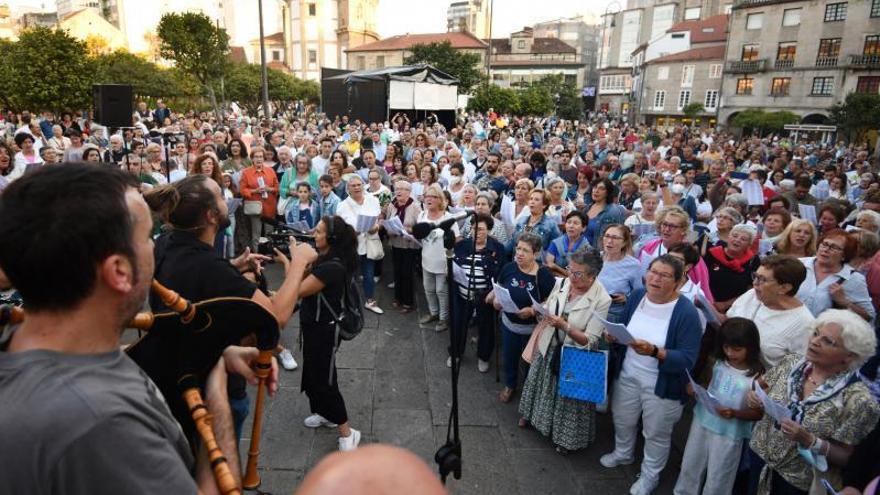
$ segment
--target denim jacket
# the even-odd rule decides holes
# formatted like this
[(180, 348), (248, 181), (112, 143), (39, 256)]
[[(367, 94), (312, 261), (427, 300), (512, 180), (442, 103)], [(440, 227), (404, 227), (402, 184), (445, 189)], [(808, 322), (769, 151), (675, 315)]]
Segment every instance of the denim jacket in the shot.
[(512, 236), (506, 247), (507, 254), (514, 253), (519, 236), (526, 231), (536, 234), (542, 238), (542, 250), (546, 250), (552, 240), (560, 236), (561, 232), (557, 223), (558, 217), (549, 216), (545, 214), (541, 218), (539, 222), (533, 226), (527, 228), (530, 216), (528, 215), (523, 216), (517, 223)]
[(322, 197), (319, 191), (317, 204), (318, 204), (317, 212), (318, 214), (317, 219), (323, 218), (325, 216), (334, 216), (341, 201), (341, 200), (332, 190), (327, 197)]

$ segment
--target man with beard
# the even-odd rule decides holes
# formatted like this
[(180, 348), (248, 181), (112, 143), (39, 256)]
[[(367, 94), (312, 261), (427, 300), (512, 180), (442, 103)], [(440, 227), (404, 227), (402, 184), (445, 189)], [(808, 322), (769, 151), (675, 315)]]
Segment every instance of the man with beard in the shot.
[(474, 184), (479, 190), (483, 191), (489, 189), (499, 192), (504, 189), (504, 179), (500, 172), (500, 167), (502, 160), (501, 154), (495, 152), (487, 153), (484, 168), (478, 171), (474, 178)]

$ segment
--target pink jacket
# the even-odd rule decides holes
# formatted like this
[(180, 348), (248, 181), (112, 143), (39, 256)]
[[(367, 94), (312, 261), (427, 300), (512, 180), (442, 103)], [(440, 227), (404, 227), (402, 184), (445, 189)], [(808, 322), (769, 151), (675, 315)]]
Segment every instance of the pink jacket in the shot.
[[(709, 302), (714, 303), (714, 298), (711, 292), (709, 281), (709, 276), (708, 269), (701, 257), (699, 262), (692, 268), (688, 274), (689, 279), (695, 284), (699, 286), (702, 290)], [(646, 243), (641, 250), (638, 257), (643, 266), (647, 268), (649, 261), (655, 257), (654, 255), (661, 243), (663, 239), (655, 239)]]

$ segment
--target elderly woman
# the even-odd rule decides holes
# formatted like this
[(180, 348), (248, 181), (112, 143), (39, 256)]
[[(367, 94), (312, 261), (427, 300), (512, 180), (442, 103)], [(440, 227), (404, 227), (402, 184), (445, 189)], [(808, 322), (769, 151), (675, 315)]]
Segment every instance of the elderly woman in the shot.
[(538, 254), (549, 246), (550, 242), (561, 235), (557, 222), (555, 217), (547, 216), (546, 211), (550, 202), (549, 194), (545, 190), (538, 188), (534, 188), (528, 194), (528, 216), (524, 215), (518, 218), (514, 232), (507, 246), (507, 253), (513, 253), (516, 248), (516, 244), (518, 237), (524, 233), (534, 233), (542, 240), (541, 249)]
[(729, 235), (734, 226), (739, 225), (743, 223), (743, 216), (735, 209), (731, 207), (721, 207), (714, 213), (715, 225), (715, 230), (710, 230), (703, 236), (703, 240), (698, 243), (702, 254), (704, 257), (709, 248), (719, 246), (723, 247), (727, 245)]
[[(821, 483), (823, 479), (838, 491), (842, 488), (840, 470), (847, 464), (854, 448), (874, 427), (880, 417), (880, 407), (866, 386), (857, 376), (858, 367), (875, 352), (876, 339), (872, 327), (848, 310), (828, 310), (820, 315), (809, 328), (809, 340), (805, 356), (789, 355), (764, 376), (766, 395), (786, 408), (792, 417), (778, 422), (767, 413), (755, 426), (750, 444), (750, 495), (825, 493)], [(749, 407), (759, 410), (763, 407), (756, 393), (751, 391), (746, 397)]]
[(784, 208), (770, 208), (764, 215), (761, 223), (763, 230), (760, 242), (759, 254), (767, 253), (782, 236), (785, 230), (792, 220), (792, 218), (788, 210)]
[[(615, 450), (601, 457), (600, 462), (604, 467), (609, 468), (632, 463), (635, 458), (635, 448), (640, 418), (645, 439), (644, 453), (640, 477), (631, 488), (630, 494), (649, 495), (656, 487), (670, 451), (672, 430), (681, 415), (687, 398), (686, 387), (688, 380), (686, 373), (695, 363), (699, 353), (702, 331), (697, 311), (693, 304), (677, 290), (685, 275), (682, 262), (668, 255), (663, 255), (651, 261), (645, 279), (645, 288), (634, 291), (626, 304), (623, 320), (634, 339), (622, 353), (622, 363), (612, 396), (612, 407), (615, 432)], [(606, 334), (608, 342), (617, 343), (614, 338)]]
[(546, 188), (550, 196), (550, 203), (547, 210), (547, 215), (556, 217), (558, 222), (562, 224), (569, 213), (574, 209), (574, 205), (565, 198), (567, 186), (564, 180), (558, 176), (546, 181)]
[(46, 141), (46, 145), (55, 149), (62, 154), (71, 144), (71, 139), (63, 135), (64, 130), (61, 126), (56, 124), (52, 128), (52, 137)]
[(841, 229), (829, 230), (822, 236), (816, 256), (799, 259), (807, 269), (806, 279), (796, 295), (816, 317), (829, 308), (836, 307), (852, 310), (867, 321), (872, 321), (875, 315), (875, 310), (868, 292), (865, 277), (850, 266), (848, 262), (857, 255), (858, 243)]
[(855, 226), (860, 229), (880, 235), (880, 214), (872, 210), (862, 210), (857, 214), (856, 219)]
[(384, 313), (374, 298), (375, 286), (374, 273), (375, 261), (367, 256), (367, 241), (375, 242), (379, 240), (378, 231), (381, 225), (379, 218), (381, 211), (379, 201), (372, 195), (366, 193), (363, 180), (359, 175), (355, 174), (348, 179), (348, 197), (340, 203), (336, 214), (341, 217), (350, 225), (357, 230), (359, 216), (373, 217), (377, 219), (369, 229), (357, 232), (358, 245), (357, 250), (361, 272), (365, 302), (364, 307), (377, 314)]
[(552, 241), (549, 246), (545, 255), (545, 264), (555, 275), (563, 277), (567, 276), (568, 257), (583, 246), (590, 246), (584, 234), (586, 226), (586, 218), (582, 211), (572, 211), (565, 217), (564, 226), (564, 233)]
[[(447, 274), (446, 251), (444, 244), (444, 230), (435, 227), (428, 235), (421, 240), (422, 248), (422, 272), (423, 284), (429, 312), (419, 320), (420, 325), (438, 321), (434, 329), (439, 332), (449, 329), (449, 300)], [(439, 224), (453, 215), (447, 211), (447, 199), (439, 184), (430, 184), (425, 190), (423, 196), (424, 210), (419, 214), (417, 222)], [(453, 223), (451, 228), (454, 236), (459, 238), (459, 229), (457, 223)]]
[[(421, 245), (415, 239), (403, 236), (391, 235), (388, 239), (392, 249), (392, 258), (394, 269), (394, 300), (391, 305), (403, 313), (410, 313), (415, 308), (415, 282), (416, 262)], [(400, 220), (407, 232), (411, 233), (413, 226), (422, 212), (420, 204), (411, 197), (411, 186), (409, 182), (400, 179), (394, 185), (394, 198), (385, 210), (385, 218), (390, 219), (396, 217)]]
[(593, 202), (586, 211), (588, 222), (586, 232), (587, 237), (593, 247), (598, 249), (601, 244), (602, 235), (608, 226), (614, 224), (622, 224), (626, 216), (626, 210), (614, 202), (617, 195), (615, 186), (608, 178), (603, 179), (595, 179), (592, 184), (591, 198)]
[(563, 454), (588, 447), (596, 437), (595, 405), (558, 396), (558, 371), (554, 371), (553, 357), (561, 345), (589, 349), (597, 349), (603, 328), (597, 317), (605, 318), (612, 300), (597, 278), (602, 269), (603, 262), (596, 250), (584, 249), (571, 254), (567, 277), (558, 279), (544, 306), (551, 312), (536, 329), (533, 339), (537, 339), (534, 354), (530, 356), (531, 366), (524, 384), (519, 406), (520, 425), (532, 424), (542, 435), (549, 437), (559, 453)]
[(274, 221), (277, 214), (277, 200), (280, 186), (276, 175), (272, 169), (264, 166), (264, 152), (262, 148), (256, 146), (251, 152), (252, 166), (242, 170), (239, 186), (242, 198), (246, 201), (257, 201), (262, 203), (261, 213), (248, 216), (250, 228), (250, 245), (252, 252), (256, 252), (258, 240), (262, 234), (263, 220)]
[(617, 203), (627, 210), (627, 213), (632, 213), (635, 208), (634, 207), (635, 202), (641, 197), (639, 190), (640, 177), (634, 173), (627, 173), (619, 180), (620, 191)]
[(608, 312), (608, 321), (619, 322), (622, 317), (626, 302), (633, 291), (643, 288), (642, 269), (639, 262), (633, 255), (632, 247), (633, 239), (628, 227), (620, 225), (612, 225), (607, 228), (602, 240), (603, 267), (599, 277), (599, 281), (609, 293), (613, 301)]
[(478, 331), (477, 347), (478, 367), (479, 372), (484, 373), (488, 371), (490, 358), (495, 345), (494, 323), (495, 313), (493, 309), (486, 301), (486, 296), (492, 289), (492, 281), (496, 279), (504, 259), (504, 246), (489, 235), (495, 223), (490, 215), (478, 212), (469, 223), (475, 238), (461, 240), (454, 246), (454, 261), (462, 270), (465, 275), (467, 285), (463, 285), (457, 280), (452, 295), (452, 317), (451, 328), (457, 352), (450, 348), (447, 366), (451, 367), (453, 363), (452, 355), (463, 356), (466, 344), (467, 330), (472, 315), (476, 312)]
[[(494, 197), (492, 193), (485, 191), (481, 191), (476, 197), (474, 210), (476, 214), (490, 215), (494, 205)], [(493, 222), (493, 226), (490, 231), (489, 235), (504, 246), (509, 242), (509, 236), (506, 229), (501, 221)], [(472, 222), (466, 222), (461, 229), (461, 234), (463, 239), (472, 239)]]
[[(520, 310), (513, 312), (502, 312), (501, 321), (502, 346), (505, 388), (500, 392), (498, 397), (501, 402), (506, 403), (510, 401), (517, 387), (519, 363), (524, 349), (537, 322), (531, 300), (542, 302), (548, 297), (554, 286), (555, 280), (552, 274), (547, 268), (540, 265), (537, 257), (541, 251), (542, 241), (538, 235), (528, 232), (522, 234), (516, 244), (514, 260), (503, 267), (498, 275), (497, 284), (508, 291), (511, 299)], [(486, 297), (486, 302), (494, 305), (495, 309), (500, 311), (503, 307), (498, 303), (494, 290)]]
[(776, 254), (782, 254), (794, 256), (800, 258), (814, 256), (816, 252), (817, 236), (816, 229), (810, 221), (801, 219), (793, 219), (780, 236), (778, 241), (774, 244), (773, 251)]
[(786, 356), (792, 354), (803, 355), (806, 350), (807, 336), (805, 328), (815, 319), (807, 307), (795, 296), (807, 275), (805, 267), (795, 257), (780, 255), (771, 255), (762, 260), (753, 277), (753, 287), (735, 301), (727, 312), (726, 317), (742, 317), (753, 321), (759, 329), (762, 358), (768, 367), (776, 366)]
[(281, 176), (281, 191), (280, 198), (296, 197), (296, 186), (303, 182), (308, 183), (313, 191), (318, 191), (320, 187), (318, 174), (311, 168), (311, 162), (304, 153), (298, 153), (294, 158), (294, 166), (287, 169)]
[(710, 289), (713, 295), (716, 309), (723, 314), (737, 298), (751, 288), (752, 282), (752, 277), (760, 262), (759, 258), (751, 248), (756, 236), (755, 228), (747, 225), (739, 224), (731, 229), (726, 245), (720, 245), (709, 248), (703, 259), (709, 272)]

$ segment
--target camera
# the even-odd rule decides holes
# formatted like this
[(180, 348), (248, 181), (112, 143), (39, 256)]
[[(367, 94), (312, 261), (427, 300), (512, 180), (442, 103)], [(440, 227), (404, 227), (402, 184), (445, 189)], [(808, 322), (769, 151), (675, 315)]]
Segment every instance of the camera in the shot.
[(259, 238), (257, 246), (257, 253), (265, 256), (274, 257), (274, 249), (277, 249), (283, 253), (289, 258), (290, 254), (288, 249), (290, 236), (294, 237), (299, 242), (305, 242), (315, 247), (314, 236), (303, 231), (298, 230), (287, 224), (278, 224), (275, 228), (274, 232)]

